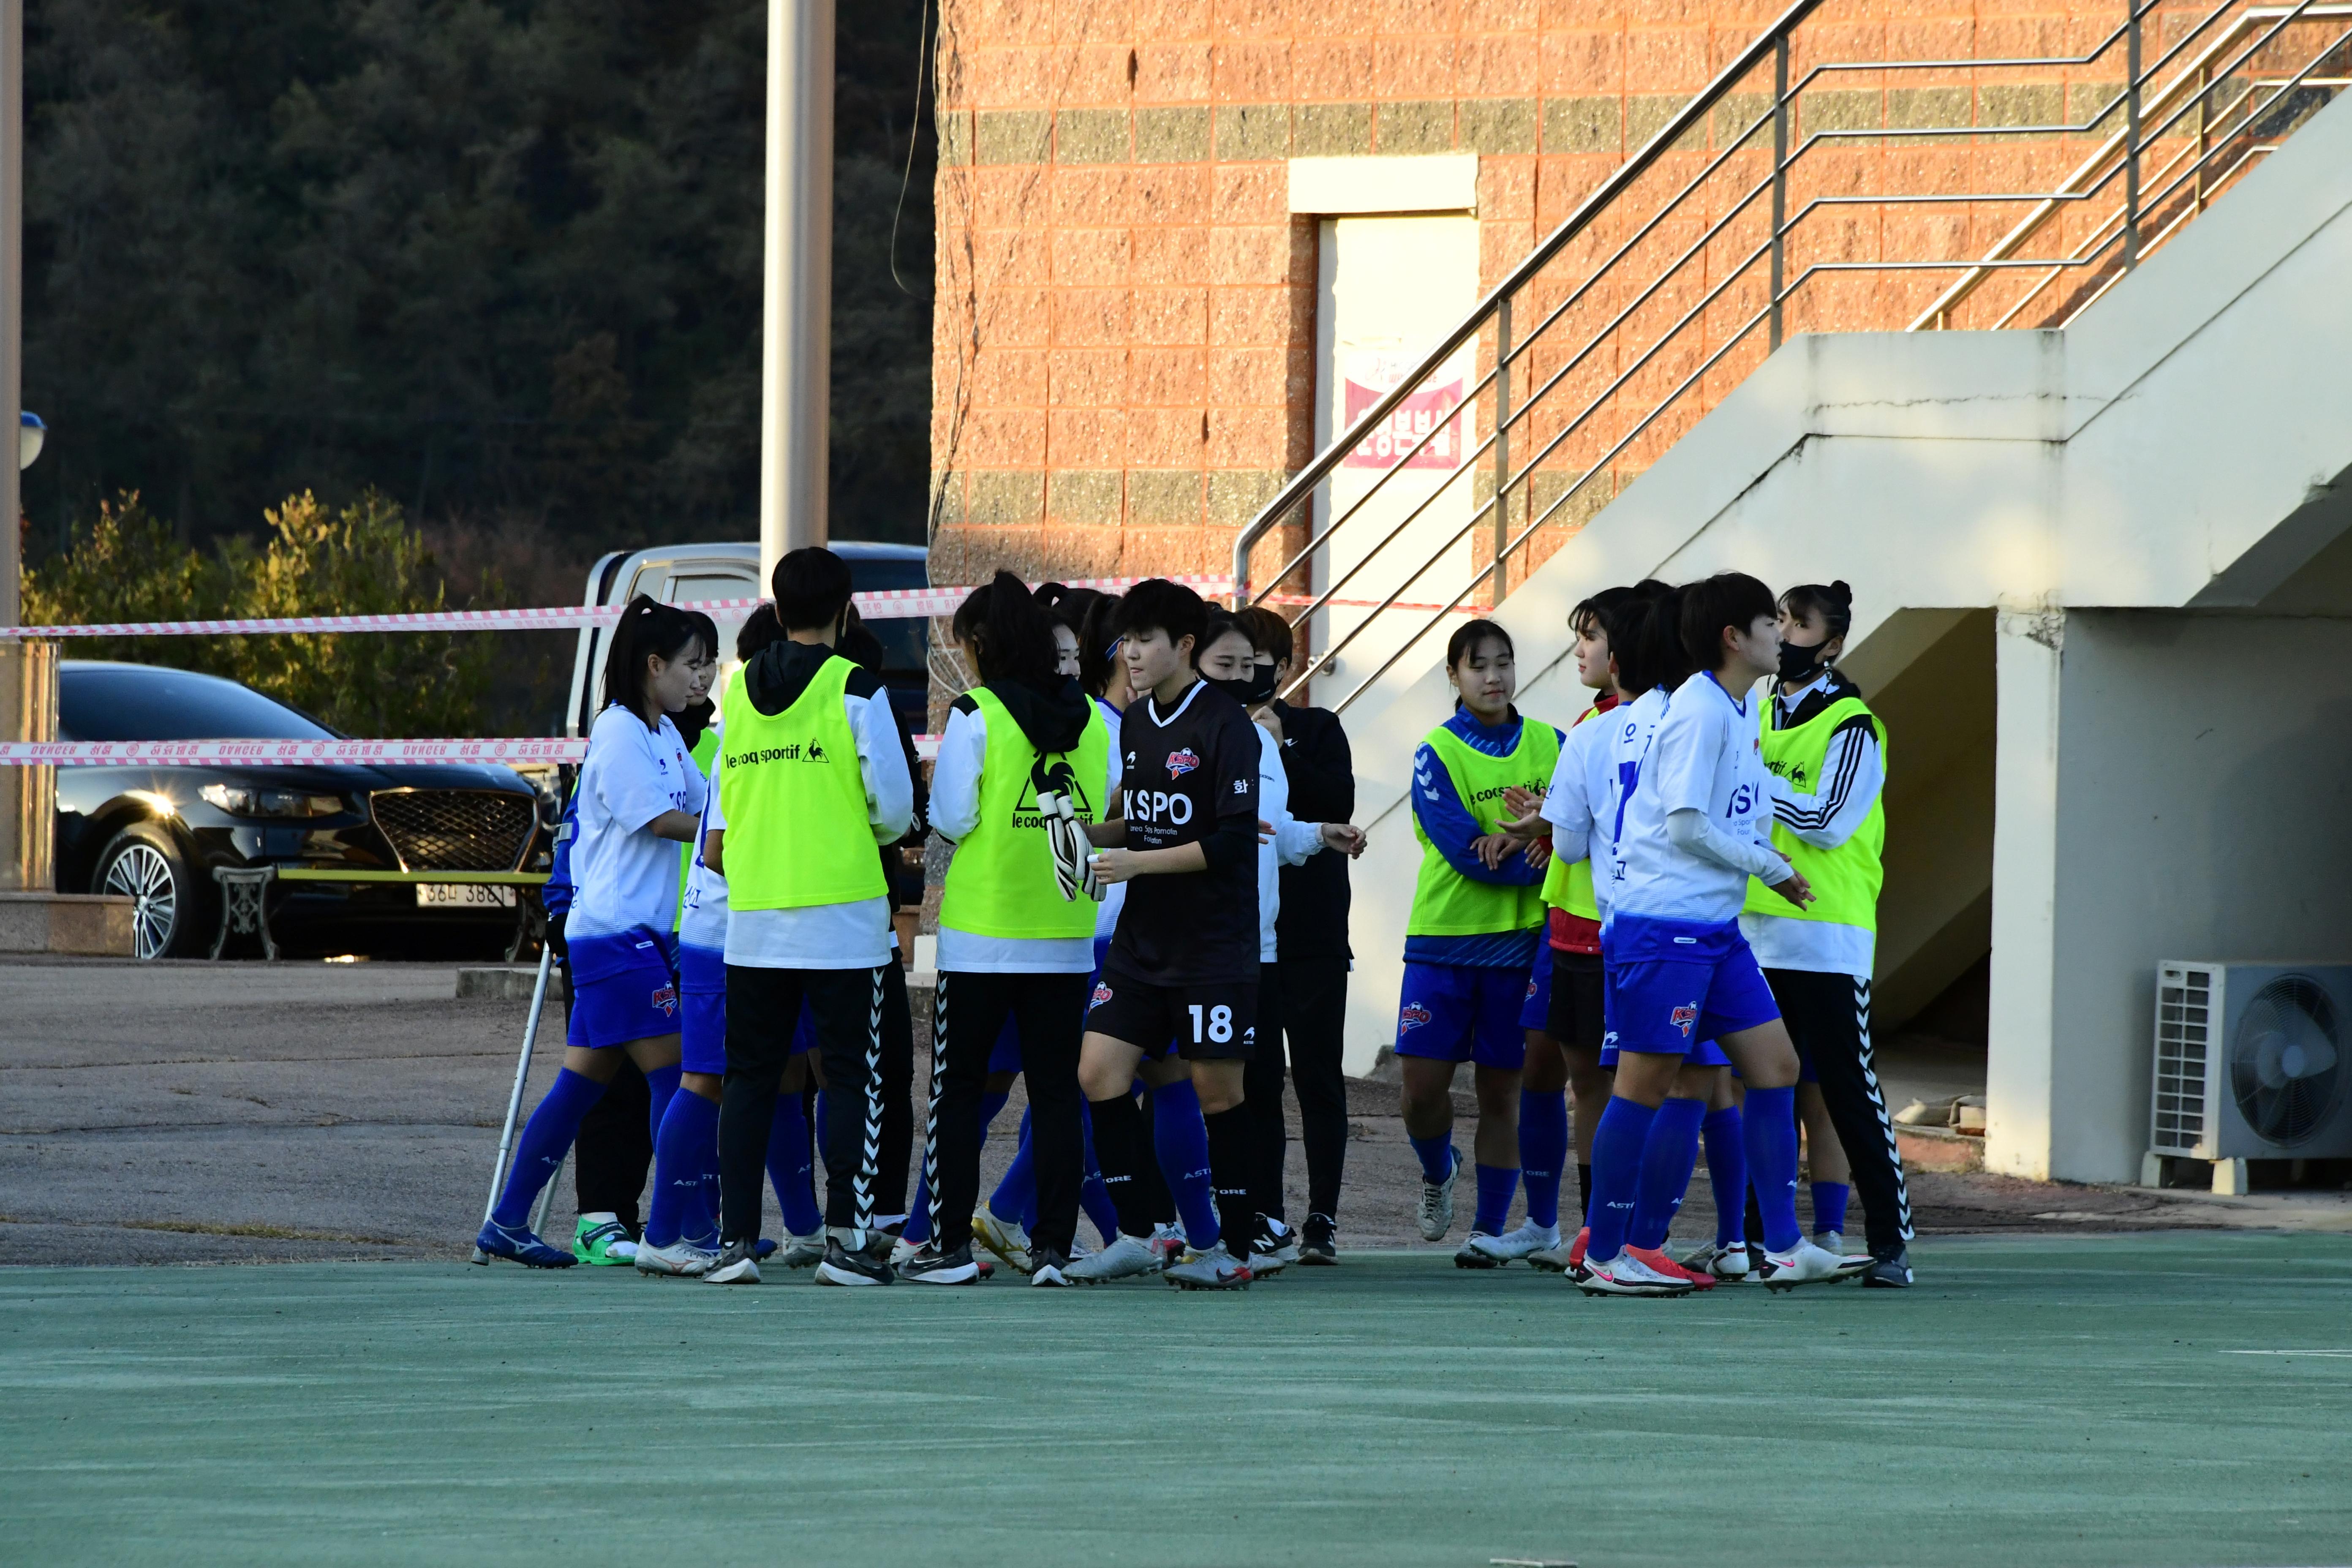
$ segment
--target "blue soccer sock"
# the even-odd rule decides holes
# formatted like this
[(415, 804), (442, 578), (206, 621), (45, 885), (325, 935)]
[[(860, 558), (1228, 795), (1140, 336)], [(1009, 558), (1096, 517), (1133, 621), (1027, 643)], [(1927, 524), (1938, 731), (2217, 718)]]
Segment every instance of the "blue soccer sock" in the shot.
[(671, 1100), (679, 1086), (683, 1069), (677, 1065), (645, 1069), (644, 1075), (649, 1090), (648, 1132), (657, 1144), (661, 1128)]
[(1557, 1226), (1562, 1174), (1570, 1142), (1566, 1090), (1523, 1091), (1520, 1101), (1519, 1137), (1523, 1182), (1527, 1196), (1527, 1217), (1531, 1223), (1546, 1228)]
[(814, 1159), (804, 1100), (799, 1093), (781, 1093), (776, 1104), (767, 1152), (767, 1169), (781, 1208), (784, 1228), (789, 1235), (808, 1236), (823, 1228), (823, 1219), (814, 1194)]
[(1593, 1187), (1587, 1218), (1591, 1230), (1586, 1257), (1589, 1262), (1612, 1262), (1622, 1250), (1636, 1207), (1644, 1146), (1657, 1110), (1631, 1100), (1612, 1095), (1596, 1126), (1593, 1148)]
[(980, 1107), (980, 1140), (984, 1143), (994, 1120), (1009, 1101), (1009, 1092), (984, 1091)]
[(1704, 1100), (1686, 1098), (1664, 1099), (1654, 1119), (1645, 1142), (1635, 1212), (1627, 1237), (1633, 1246), (1654, 1249), (1664, 1243), (1693, 1174), (1706, 1108)]
[(1032, 1112), (1025, 1108), (1019, 1127), (1016, 1152), (989, 1201), (989, 1210), (1001, 1222), (1029, 1224), (1024, 1217), (1035, 1204), (1035, 1184), (1032, 1134)]
[(719, 1107), (697, 1093), (673, 1093), (655, 1141), (654, 1186), (644, 1231), (645, 1241), (656, 1247), (671, 1247), (698, 1221), (708, 1223), (704, 1184), (709, 1167), (715, 1163)]
[(576, 1136), (586, 1113), (603, 1096), (605, 1087), (568, 1068), (563, 1068), (528, 1121), (518, 1142), (504, 1188), (493, 1211), (493, 1220), (509, 1228), (528, 1225), (531, 1206), (543, 1187), (561, 1166)]
[(1180, 1223), (1191, 1246), (1203, 1251), (1214, 1246), (1222, 1235), (1211, 1183), (1208, 1136), (1196, 1089), (1188, 1079), (1159, 1087), (1152, 1093), (1152, 1136), (1162, 1175), (1176, 1205)]
[(1476, 1166), (1476, 1203), (1472, 1229), (1489, 1235), (1500, 1235), (1506, 1227), (1512, 1200), (1518, 1185), (1519, 1171), (1517, 1167), (1496, 1167), (1481, 1163)]
[(1740, 1109), (1735, 1104), (1712, 1110), (1702, 1120), (1701, 1130), (1717, 1222), (1716, 1243), (1718, 1247), (1737, 1247), (1744, 1241), (1747, 1175)]
[(1742, 1121), (1745, 1149), (1764, 1235), (1760, 1237), (1768, 1250), (1782, 1254), (1796, 1247), (1803, 1237), (1795, 1214), (1799, 1161), (1793, 1087), (1765, 1089), (1750, 1087)]
[[(1081, 1113), (1083, 1174), (1080, 1196), (1083, 1213), (1097, 1228), (1103, 1245), (1107, 1247), (1116, 1241), (1119, 1234), (1117, 1210), (1099, 1169), (1094, 1145), (1091, 1110), (1082, 1100)], [(1029, 1209), (1034, 1226), (1034, 1193), (1033, 1181)]]
[(1811, 1184), (1813, 1221), (1813, 1233), (1817, 1236), (1832, 1231), (1842, 1233), (1845, 1230), (1851, 1188), (1847, 1183), (1815, 1182)]
[(1420, 1162), (1425, 1181), (1443, 1184), (1450, 1179), (1454, 1169), (1455, 1158), (1450, 1132), (1430, 1138), (1409, 1136), (1409, 1142)]

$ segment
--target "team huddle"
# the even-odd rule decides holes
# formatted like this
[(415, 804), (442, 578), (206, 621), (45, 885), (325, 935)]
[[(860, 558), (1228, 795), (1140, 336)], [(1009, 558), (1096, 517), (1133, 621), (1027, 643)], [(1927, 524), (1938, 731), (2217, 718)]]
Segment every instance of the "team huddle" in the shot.
[[(550, 903), (572, 996), (564, 1067), (526, 1125), (474, 1253), (549, 1268), (604, 1262), (717, 1284), (757, 1284), (763, 1261), (837, 1285), (972, 1283), (1004, 1267), (1046, 1287), (1155, 1276), (1183, 1289), (1242, 1289), (1288, 1267), (1334, 1264), (1348, 1121), (1341, 1059), (1355, 781), (1339, 719), (1277, 697), (1295, 658), (1291, 627), (1264, 608), (1230, 613), (1157, 578), (1116, 597), (997, 575), (958, 609), (950, 636), (976, 680), (950, 710), (928, 786), (852, 606), (847, 563), (814, 548), (783, 557), (714, 703), (719, 634), (706, 617), (638, 598), (616, 627)], [(1415, 752), (1411, 807), (1421, 847), (1394, 1042), (1426, 1239), (1448, 1235), (1461, 1167), (1449, 1091), (1459, 1062), (1475, 1066), (1476, 1212), (1458, 1265), (1557, 1269), (1591, 1295), (1672, 1296), (1736, 1279), (1907, 1285), (1908, 1200), (1871, 1061), (1868, 990), (1883, 826), (1885, 731), (1834, 667), (1852, 613), (1843, 584), (1773, 595), (1752, 578), (1728, 574), (1674, 590), (1652, 582), (1598, 594), (1574, 611), (1577, 672), (1597, 700), (1567, 733), (1517, 713), (1512, 640), (1489, 620), (1463, 625), (1446, 649), (1456, 710)], [(894, 858), (926, 831), (952, 845), (939, 910), (929, 1081), (911, 1205), (913, 1031), (894, 911)], [(611, 1208), (590, 1207), (591, 1142), (641, 1078), (654, 1187), (642, 1227), (634, 1223), (643, 1158)], [(579, 1140), (583, 1215), (570, 1249), (541, 1239), (530, 1214)], [(1677, 1260), (1664, 1249), (1703, 1145), (1719, 1220), (1715, 1242)], [(1028, 1099), (1012, 1165), (983, 1202), (981, 1145), (1017, 1077)], [(1285, 1066), (1298, 1100), (1309, 1213), (1295, 1226), (1286, 1214)], [(1559, 1224), (1572, 1092), (1581, 1226)], [(1863, 1188), (1869, 1250), (1843, 1250), (1848, 1183)], [(1812, 1237), (1797, 1219), (1801, 1124), (1812, 1175)], [(761, 1237), (766, 1184), (774, 1187), (785, 1236)]]

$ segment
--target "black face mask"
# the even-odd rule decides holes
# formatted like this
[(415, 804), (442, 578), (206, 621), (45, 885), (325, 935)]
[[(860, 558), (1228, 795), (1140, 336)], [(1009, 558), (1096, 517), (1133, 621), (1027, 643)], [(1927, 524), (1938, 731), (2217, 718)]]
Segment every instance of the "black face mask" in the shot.
[(1829, 638), (1809, 647), (1783, 641), (1780, 647), (1779, 674), (1781, 680), (1792, 682), (1801, 680), (1811, 675), (1826, 662), (1823, 656)]
[(1226, 679), (1203, 679), (1206, 683), (1252, 708), (1261, 706), (1274, 695), (1276, 686), (1275, 666), (1268, 664), (1253, 664), (1246, 676)]

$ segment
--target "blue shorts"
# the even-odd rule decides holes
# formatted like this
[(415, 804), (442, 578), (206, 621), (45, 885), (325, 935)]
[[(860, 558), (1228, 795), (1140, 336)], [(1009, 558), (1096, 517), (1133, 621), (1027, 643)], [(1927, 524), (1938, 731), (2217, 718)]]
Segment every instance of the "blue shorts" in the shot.
[(573, 997), (566, 1044), (596, 1050), (678, 1033), (682, 1008), (674, 938), (644, 928), (627, 934), (578, 936), (568, 942)]
[(1552, 950), (1548, 942), (1538, 942), (1534, 967), (1528, 978), (1519, 1018), (1521, 1029), (1546, 1032), (1549, 1026), (1553, 972)]
[[(1730, 1065), (1728, 1058), (1714, 1039), (1706, 1039), (1696, 1044), (1685, 1058), (1685, 1065), (1694, 1067), (1727, 1067)], [(1619, 1052), (1613, 1034), (1608, 1036), (1599, 1056), (1599, 1064), (1602, 1068), (1612, 1071), (1617, 1068)]]
[(1605, 958), (1604, 1003), (1608, 1031), (1605, 1058), (1618, 1050), (1683, 1057), (1694, 1065), (1720, 1065), (1727, 1059), (1713, 1043), (1722, 1036), (1759, 1026), (1780, 1017), (1780, 1009), (1747, 942), (1733, 922), (1726, 929), (1685, 928), (1696, 934), (1673, 934), (1684, 922), (1643, 922), (1665, 931), (1635, 931), (1633, 940), (1612, 944)]
[(722, 951), (681, 944), (679, 951), (680, 990), (683, 1001), (681, 1015), (681, 1071), (722, 1077), (726, 1069), (725, 1026), (726, 968)]
[(1394, 1053), (1399, 1056), (1434, 1058), (1518, 1071), (1524, 1067), (1525, 1036), (1520, 1022), (1528, 987), (1528, 970), (1520, 969), (1406, 963)]
[(817, 1049), (817, 1043), (813, 1011), (804, 1000), (787, 1054), (787, 1058)]

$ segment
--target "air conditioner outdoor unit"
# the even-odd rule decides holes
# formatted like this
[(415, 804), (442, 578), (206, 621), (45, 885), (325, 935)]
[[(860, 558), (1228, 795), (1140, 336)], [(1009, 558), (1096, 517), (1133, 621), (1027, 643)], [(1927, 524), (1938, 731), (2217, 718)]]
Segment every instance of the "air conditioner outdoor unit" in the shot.
[(2151, 1152), (2204, 1160), (2352, 1157), (2352, 1063), (2346, 1060), (2345, 1029), (2352, 1025), (2352, 965), (2166, 961), (2158, 967)]

